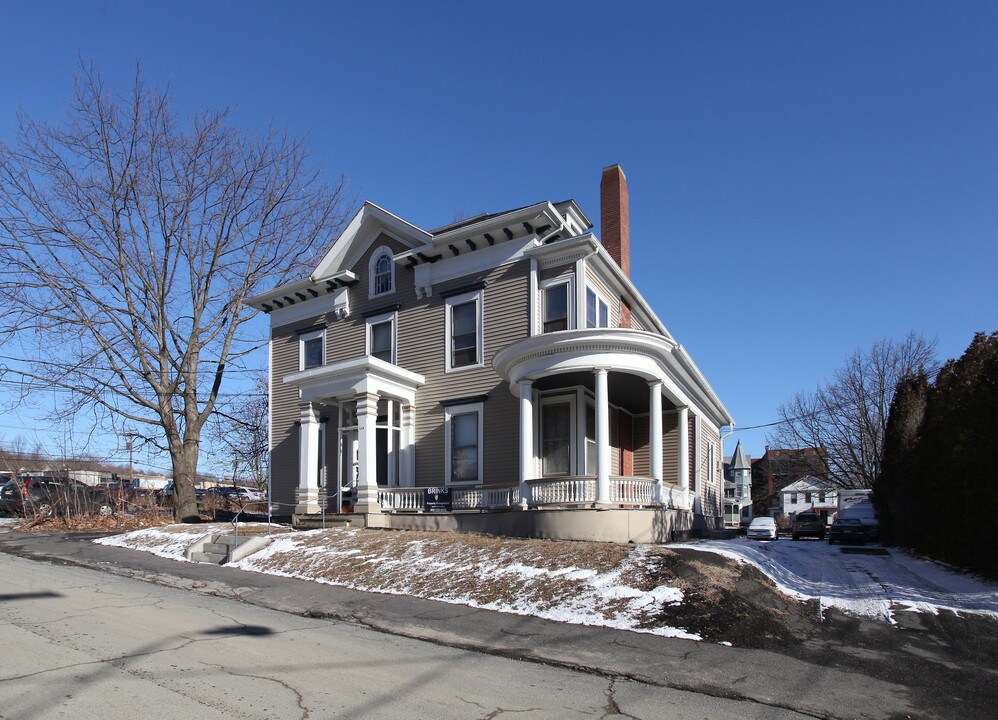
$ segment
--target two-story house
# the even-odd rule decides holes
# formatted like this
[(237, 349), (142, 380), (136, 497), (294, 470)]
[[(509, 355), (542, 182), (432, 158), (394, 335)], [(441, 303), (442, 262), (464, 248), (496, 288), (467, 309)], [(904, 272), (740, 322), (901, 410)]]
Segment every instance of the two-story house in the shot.
[[(298, 517), (349, 510), (370, 526), (462, 529), (528, 536), (620, 540), (664, 540), (697, 528), (719, 528), (723, 511), (720, 428), (734, 422), (684, 348), (675, 340), (629, 279), (629, 196), (623, 172), (617, 165), (604, 169), (601, 184), (602, 242), (592, 233), (590, 221), (574, 201), (543, 202), (426, 231), (369, 202), (364, 204), (309, 277), (253, 297), (248, 303), (269, 314), (271, 326), (271, 477), (275, 514)], [(448, 504), (427, 504), (427, 488), (442, 488)]]

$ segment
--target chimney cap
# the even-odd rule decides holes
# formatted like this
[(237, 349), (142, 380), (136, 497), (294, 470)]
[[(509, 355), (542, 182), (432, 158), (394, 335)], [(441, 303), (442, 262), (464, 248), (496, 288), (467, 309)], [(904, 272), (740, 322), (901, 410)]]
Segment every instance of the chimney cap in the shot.
[(623, 170), (619, 163), (614, 163), (603, 168), (602, 173), (604, 174), (610, 171), (616, 170), (620, 172), (621, 175), (625, 175)]

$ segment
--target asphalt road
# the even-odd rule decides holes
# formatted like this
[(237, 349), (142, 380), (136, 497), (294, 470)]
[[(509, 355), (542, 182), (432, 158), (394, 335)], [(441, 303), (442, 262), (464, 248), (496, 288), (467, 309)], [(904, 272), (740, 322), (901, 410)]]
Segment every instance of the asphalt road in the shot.
[(444, 646), (372, 630), (353, 623), (303, 617), (229, 599), (76, 567), (0, 554), (0, 718), (15, 720), (68, 717), (81, 719), (156, 718), (478, 718), (799, 718), (808, 716), (747, 700), (727, 699)]

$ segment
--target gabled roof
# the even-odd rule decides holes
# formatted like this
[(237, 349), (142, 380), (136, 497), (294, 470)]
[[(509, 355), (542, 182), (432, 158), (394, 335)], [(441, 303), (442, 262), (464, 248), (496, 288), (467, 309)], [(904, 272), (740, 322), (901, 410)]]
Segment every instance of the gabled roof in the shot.
[(432, 234), (366, 200), (319, 263), (309, 279), (317, 282), (342, 270), (348, 270), (355, 261), (378, 236), (381, 232), (385, 232), (411, 248), (419, 247), (431, 241)]
[(834, 486), (827, 482), (821, 480), (815, 476), (807, 475), (784, 487), (780, 492), (784, 493), (801, 492), (805, 492), (817, 490), (833, 490)]

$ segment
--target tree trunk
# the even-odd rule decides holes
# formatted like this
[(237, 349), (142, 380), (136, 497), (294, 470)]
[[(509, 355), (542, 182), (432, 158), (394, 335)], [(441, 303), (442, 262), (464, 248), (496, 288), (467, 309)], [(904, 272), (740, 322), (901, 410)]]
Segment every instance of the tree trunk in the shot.
[(178, 522), (191, 523), (200, 521), (195, 492), (195, 485), (198, 456), (198, 444), (185, 442), (181, 449), (176, 449), (171, 453), (172, 457), (174, 492), (174, 520)]

